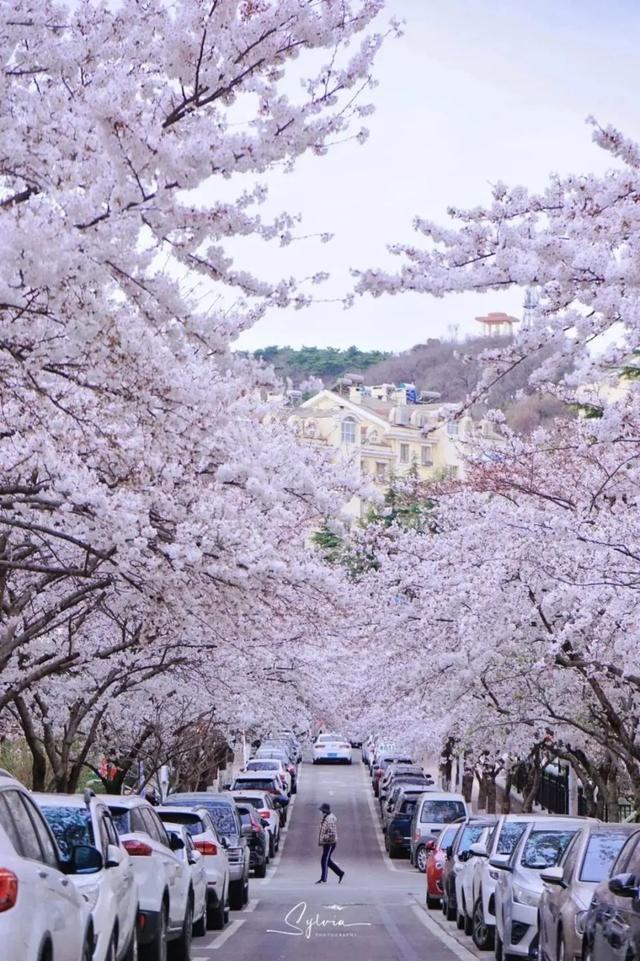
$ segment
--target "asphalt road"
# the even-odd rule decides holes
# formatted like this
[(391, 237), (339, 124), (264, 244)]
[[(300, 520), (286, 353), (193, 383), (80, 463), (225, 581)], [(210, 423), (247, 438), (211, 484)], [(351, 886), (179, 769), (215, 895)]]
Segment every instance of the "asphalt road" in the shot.
[[(445, 925), (440, 914), (427, 913), (424, 903), (424, 878), (405, 861), (391, 861), (384, 852), (369, 779), (356, 751), (352, 766), (314, 766), (306, 762), (301, 768), (299, 784), (281, 851), (263, 880), (251, 879), (251, 899), (247, 910), (231, 913), (231, 922), (223, 932), (209, 934), (193, 943), (192, 961), (259, 961), (326, 961), (345, 958), (349, 961), (474, 961), (478, 956), (470, 942), (461, 940), (450, 925)], [(331, 871), (328, 884), (314, 885), (320, 875), (318, 837), (320, 814), (318, 806), (328, 800), (338, 820), (339, 841), (334, 860), (347, 872), (341, 886)]]

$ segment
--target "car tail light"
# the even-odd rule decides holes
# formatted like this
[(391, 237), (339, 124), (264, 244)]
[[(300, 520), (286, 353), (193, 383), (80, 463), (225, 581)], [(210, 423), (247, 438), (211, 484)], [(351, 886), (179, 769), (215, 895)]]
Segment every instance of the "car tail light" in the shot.
[(259, 813), (260, 817), (269, 820), (271, 817), (272, 812), (271, 811), (267, 809), (268, 810), (260, 810)]
[(123, 841), (123, 846), (130, 856), (152, 856), (152, 849), (150, 845), (144, 842), (133, 839)]
[(194, 846), (202, 855), (209, 856), (214, 856), (218, 854), (218, 848), (216, 844), (207, 840), (194, 841)]
[(7, 869), (0, 869), (0, 913), (8, 910), (16, 904), (18, 893), (18, 878), (13, 872)]

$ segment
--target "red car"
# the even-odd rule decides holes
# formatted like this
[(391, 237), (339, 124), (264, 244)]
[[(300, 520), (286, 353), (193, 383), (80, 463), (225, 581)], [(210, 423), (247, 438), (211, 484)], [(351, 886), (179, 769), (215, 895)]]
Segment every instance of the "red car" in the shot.
[(446, 850), (451, 844), (460, 824), (446, 825), (436, 839), (427, 841), (426, 846), (427, 853), (426, 876), (426, 903), (428, 908), (433, 909), (440, 906), (443, 891), (442, 886), (442, 875), (446, 857)]

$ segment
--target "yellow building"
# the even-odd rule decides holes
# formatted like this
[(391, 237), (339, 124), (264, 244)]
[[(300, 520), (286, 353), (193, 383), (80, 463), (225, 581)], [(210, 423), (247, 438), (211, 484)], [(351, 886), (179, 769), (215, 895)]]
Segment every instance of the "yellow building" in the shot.
[[(451, 419), (459, 406), (440, 403), (411, 403), (411, 389), (387, 384), (375, 387), (350, 386), (342, 393), (324, 389), (289, 412), (289, 421), (297, 432), (311, 443), (336, 449), (337, 455), (354, 463), (362, 475), (383, 492), (387, 489), (392, 476), (402, 476), (414, 466), (419, 477), (425, 481), (464, 477), (464, 452), (471, 440), (481, 437), (498, 440), (492, 424), (485, 420), (474, 420), (468, 413), (458, 419)], [(355, 499), (350, 508), (351, 513), (359, 515), (361, 504)]]

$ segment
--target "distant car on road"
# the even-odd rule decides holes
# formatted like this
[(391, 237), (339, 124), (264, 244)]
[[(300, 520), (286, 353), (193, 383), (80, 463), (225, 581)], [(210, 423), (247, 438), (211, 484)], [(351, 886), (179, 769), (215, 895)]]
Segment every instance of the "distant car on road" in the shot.
[(352, 764), (352, 750), (350, 742), (343, 736), (338, 734), (319, 734), (313, 745), (312, 752), (312, 758), (313, 764), (334, 762)]

